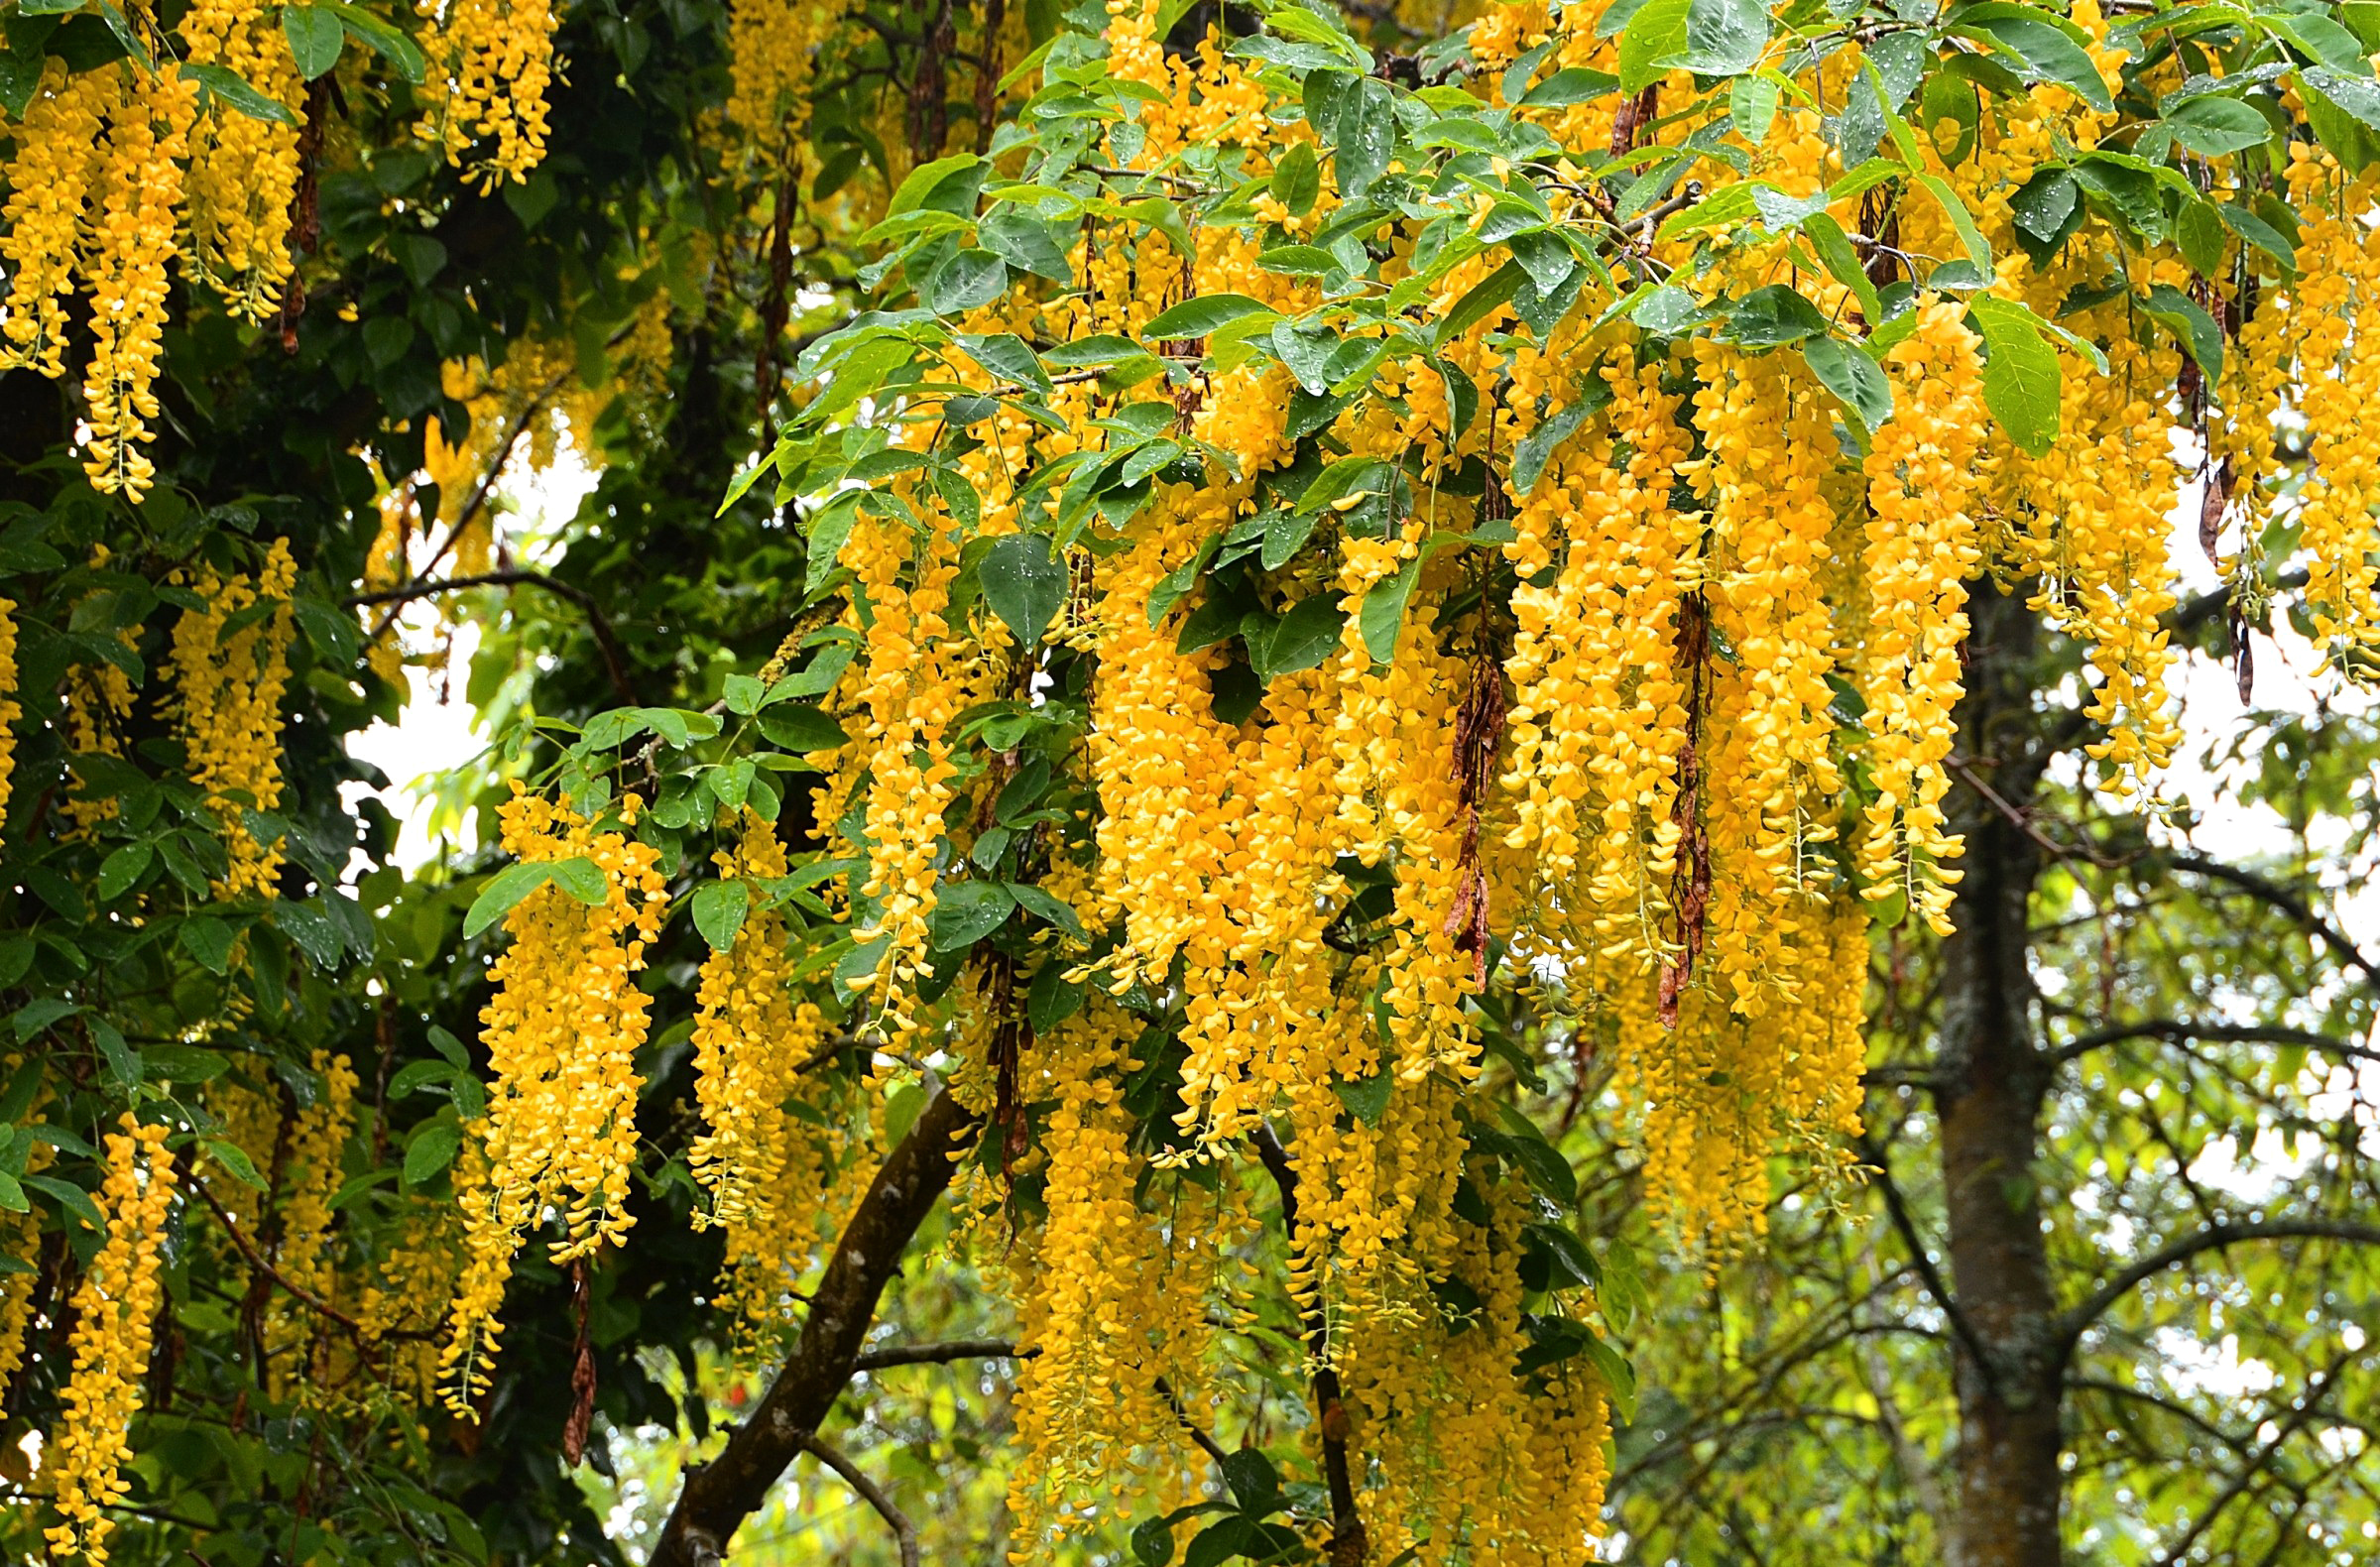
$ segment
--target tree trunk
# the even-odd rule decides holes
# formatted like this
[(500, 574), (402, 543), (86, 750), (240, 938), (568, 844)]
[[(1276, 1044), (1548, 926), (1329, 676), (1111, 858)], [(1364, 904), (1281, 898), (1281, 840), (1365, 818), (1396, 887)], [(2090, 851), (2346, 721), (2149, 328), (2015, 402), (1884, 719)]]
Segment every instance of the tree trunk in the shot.
[(2043, 864), (2040, 848), (2011, 814), (2027, 807), (2039, 766), (2031, 687), (2036, 622), (2021, 600), (1982, 586), (1974, 602), (1959, 746), (1969, 767), (2009, 809), (1969, 783), (1956, 789), (1953, 820), (1965, 836), (1964, 875), (1953, 915), (1958, 932), (1946, 942), (1937, 1091), (1951, 1268), (1957, 1300), (1981, 1357), (1959, 1345), (1956, 1371), (1961, 1415), (1959, 1527), (1952, 1548), (1953, 1567), (2054, 1567), (2061, 1562), (2061, 1363), (2035, 1168), (2039, 1114), (2050, 1071), (2029, 1025), (2028, 901)]

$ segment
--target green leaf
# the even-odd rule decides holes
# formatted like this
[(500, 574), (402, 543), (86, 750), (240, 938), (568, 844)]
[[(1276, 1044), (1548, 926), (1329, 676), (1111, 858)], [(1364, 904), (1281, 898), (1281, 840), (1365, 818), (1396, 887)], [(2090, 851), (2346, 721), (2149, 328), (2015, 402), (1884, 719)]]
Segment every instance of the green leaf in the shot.
[(1045, 392), (1051, 391), (1051, 383), (1036, 354), (1021, 337), (1009, 333), (979, 335), (959, 334), (956, 339), (962, 350), (996, 377)]
[(1185, 340), (1208, 337), (1225, 326), (1260, 312), (1268, 312), (1270, 307), (1250, 297), (1234, 293), (1219, 293), (1190, 300), (1161, 312), (1147, 324), (1140, 336), (1147, 341)]
[(1932, 194), (1948, 216), (1970, 260), (1988, 282), (1993, 272), (1992, 254), (1989, 245), (1964, 202), (1948, 182), (1938, 176), (1919, 175), (1916, 181)]
[(1392, 663), (1403, 620), (1418, 578), (1421, 561), (1417, 556), (1392, 575), (1370, 585), (1360, 608), (1359, 629), (1368, 655), (1376, 665)]
[(1159, 1516), (1144, 1520), (1133, 1528), (1129, 1540), (1135, 1560), (1142, 1567), (1169, 1567), (1174, 1553), (1171, 1525), (1166, 1518)]
[(1985, 356), (1982, 379), (1985, 402), (1996, 422), (2019, 448), (2036, 457), (2045, 454), (2056, 439), (2061, 418), (2062, 370), (2058, 355), (2043, 336), (2037, 317), (2023, 306), (1992, 296), (1978, 295), (1970, 301), (1966, 322), (1983, 340)]
[(586, 905), (600, 905), (609, 900), (611, 889), (603, 871), (592, 859), (584, 856), (575, 856), (547, 863), (546, 868), (553, 883), (572, 899)]
[(1226, 1484), (1242, 1511), (1258, 1518), (1280, 1505), (1280, 1485), (1277, 1471), (1267, 1456), (1258, 1448), (1243, 1447), (1225, 1455), (1220, 1462)]
[(971, 171), (985, 162), (975, 154), (959, 154), (934, 160), (917, 167), (904, 179), (888, 203), (887, 217), (895, 216), (918, 208), (952, 176)]
[(739, 879), (723, 879), (704, 884), (695, 890), (691, 902), (693, 920), (698, 931), (714, 951), (723, 951), (732, 947), (746, 920), (751, 901), (750, 884)]
[(1393, 1074), (1376, 1068), (1369, 1076), (1359, 1080), (1335, 1079), (1331, 1085), (1347, 1110), (1366, 1126), (1377, 1128), (1383, 1118), (1389, 1105), (1394, 1084)]
[(1510, 477), (1510, 492), (1514, 498), (1524, 498), (1531, 493), (1559, 445), (1571, 436), (1598, 405), (1593, 399), (1581, 398), (1572, 402), (1532, 429), (1516, 443)]
[(1302, 506), (1278, 508), (1267, 517), (1263, 542), (1259, 553), (1259, 563), (1265, 570), (1275, 570), (1297, 555), (1310, 538), (1319, 520), (1318, 511)]
[(227, 975), (231, 952), (236, 939), (235, 930), (226, 922), (210, 915), (194, 915), (183, 921), (179, 933), (179, 944), (205, 968), (218, 975)]
[(1729, 340), (1754, 349), (1782, 346), (1825, 334), (1829, 330), (1826, 316), (1806, 299), (1786, 284), (1772, 284), (1754, 291), (1737, 301), (1724, 328), (1724, 335)]
[(379, 17), (346, 0), (315, 0), (317, 8), (337, 16), (352, 37), (387, 60), (407, 82), (418, 85), (426, 78), (426, 63), (418, 49), (407, 35)]
[(110, 853), (100, 866), (96, 878), (96, 893), (101, 902), (111, 902), (133, 886), (153, 862), (154, 846), (146, 841), (123, 846)]
[(42, 1193), (78, 1218), (93, 1231), (105, 1234), (106, 1222), (90, 1195), (77, 1186), (58, 1177), (39, 1174), (27, 1174), (20, 1177), (23, 1186)]
[(2209, 158), (2237, 153), (2266, 143), (2273, 135), (2272, 126), (2252, 106), (2234, 99), (2217, 96), (2196, 97), (2168, 111), (2164, 119), (2178, 141), (2191, 152)]
[(1621, 93), (1634, 95), (1666, 74), (1689, 47), (1693, 0), (1646, 0), (1628, 20), (1621, 34), (1618, 55)]
[(1889, 418), (1893, 407), (1892, 385), (1879, 366), (1863, 351), (1831, 336), (1808, 340), (1800, 349), (1814, 374), (1871, 433)]
[[(0, 1172), (0, 1210), (23, 1213), (30, 1211), (30, 1205), (22, 1186), (14, 1175)], [(39, 1270), (33, 1264), (11, 1256), (0, 1258), (0, 1273), (35, 1273)], [(1170, 1541), (1168, 1536), (1168, 1554), (1170, 1554)]]
[(238, 74), (222, 66), (182, 61), (177, 67), (180, 73), (196, 82), (206, 91), (240, 112), (256, 119), (292, 127), (298, 126), (298, 117), (289, 107), (259, 91)]
[(2032, 79), (2066, 86), (2094, 108), (2107, 113), (2115, 106), (2096, 65), (2084, 50), (2082, 31), (2066, 19), (2034, 7), (1994, 1), (1966, 7), (1955, 14), (1951, 31), (1991, 45), (2018, 60)]
[(200, 1047), (166, 1043), (146, 1046), (141, 1055), (143, 1075), (146, 1080), (192, 1085), (207, 1082), (229, 1070), (229, 1060), (218, 1052)]
[(1254, 1542), (1256, 1526), (1250, 1519), (1239, 1514), (1231, 1514), (1204, 1529), (1192, 1539), (1183, 1557), (1183, 1567), (1215, 1567), (1244, 1552)]
[(1497, 308), (1509, 302), (1527, 280), (1527, 274), (1517, 261), (1507, 261), (1488, 277), (1469, 290), (1441, 321), (1434, 332), (1434, 345), (1441, 347), (1459, 337)]
[(1336, 167), (1341, 191), (1349, 198), (1362, 196), (1384, 173), (1394, 152), (1396, 124), (1394, 92), (1386, 82), (1367, 78), (1359, 90), (1349, 92), (1343, 100), (1337, 126)]
[(1258, 673), (1266, 679), (1319, 666), (1339, 645), (1344, 621), (1336, 592), (1327, 589), (1300, 601), (1284, 614), (1266, 644)]
[(345, 23), (335, 13), (310, 5), (285, 6), (282, 16), (283, 29), (301, 78), (310, 81), (334, 68), (344, 46), (346, 31)]
[(1524, 1235), (1540, 1249), (1559, 1271), (1560, 1275), (1553, 1287), (1557, 1288), (1593, 1285), (1599, 1282), (1601, 1271), (1586, 1244), (1568, 1227), (1538, 1221), (1525, 1226)]
[(930, 922), (931, 947), (937, 952), (956, 950), (972, 945), (1000, 928), (1016, 906), (1016, 900), (1006, 884), (969, 881), (942, 885)]
[(2223, 357), (2223, 336), (2220, 328), (2202, 306), (2171, 285), (2153, 285), (2141, 306), (2142, 311), (2172, 330), (2210, 381), (2220, 379)]
[(921, 303), (939, 315), (956, 315), (994, 303), (1007, 292), (1010, 280), (1007, 263), (997, 254), (987, 249), (971, 248), (955, 252), (926, 279), (920, 290)]
[(553, 867), (548, 863), (518, 863), (504, 869), (491, 878), (474, 901), (465, 916), (462, 934), (466, 940), (474, 938), (508, 914), (520, 903), (550, 880)]
[(1008, 535), (995, 541), (979, 566), (985, 599), (1027, 651), (1034, 649), (1065, 602), (1069, 577), (1064, 563), (1054, 556), (1047, 537), (1028, 533)]
[(759, 720), (760, 729), (771, 742), (788, 753), (803, 755), (839, 750), (849, 742), (848, 734), (836, 719), (817, 708), (804, 705), (780, 705), (764, 711)]
[(1300, 141), (1276, 165), (1270, 180), (1270, 191), (1292, 215), (1302, 216), (1312, 209), (1320, 190), (1318, 159), (1312, 143)]
[(416, 1128), (407, 1145), (403, 1164), (404, 1181), (409, 1187), (417, 1186), (429, 1180), (452, 1162), (460, 1148), (460, 1127), (442, 1114), (439, 1118), (424, 1123)]
[(2215, 209), (2225, 225), (2245, 242), (2264, 251), (2293, 273), (2296, 269), (2296, 246), (2290, 239), (2247, 207), (2232, 203), (2222, 203)]
[(268, 1190), (267, 1183), (256, 1168), (249, 1154), (229, 1140), (208, 1139), (201, 1142), (209, 1155), (236, 1179), (248, 1186), (259, 1191)]
[(1765, 0), (1693, 0), (1689, 9), (1686, 52), (1678, 64), (1702, 76), (1741, 76), (1758, 66), (1770, 35), (1770, 21)]
[(1007, 886), (1019, 906), (1077, 940), (1087, 940), (1088, 932), (1072, 906), (1037, 885), (1017, 883)]

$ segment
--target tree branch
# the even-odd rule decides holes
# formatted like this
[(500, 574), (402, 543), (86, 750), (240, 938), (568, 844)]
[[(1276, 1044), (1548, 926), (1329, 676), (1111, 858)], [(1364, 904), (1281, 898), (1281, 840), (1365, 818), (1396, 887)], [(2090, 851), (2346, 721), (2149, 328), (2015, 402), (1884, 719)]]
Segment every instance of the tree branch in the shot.
[(854, 1360), (854, 1372), (872, 1372), (888, 1368), (923, 1364), (945, 1364), (957, 1360), (1002, 1358), (1028, 1359), (1038, 1355), (1038, 1349), (1019, 1350), (1012, 1341), (984, 1339), (890, 1347), (863, 1353)]
[[(1329, 1359), (1328, 1319), (1318, 1310), (1306, 1314), (1309, 1354), (1314, 1363), (1311, 1382), (1321, 1437), (1325, 1474), (1332, 1506), (1333, 1525), (1328, 1557), (1331, 1567), (1360, 1567), (1368, 1557), (1368, 1535), (1360, 1514), (1346, 1441), (1347, 1422), (1339, 1378)], [(1252, 1140), (1261, 1162), (1274, 1180), (1282, 1198), (1284, 1231), (1294, 1256), (1297, 1221), (1297, 1177), (1286, 1150), (1268, 1123), (1259, 1121)]]
[(393, 1329), (374, 1335), (357, 1320), (290, 1278), (259, 1252), (202, 1178), (188, 1182), (205, 1201), (250, 1268), (310, 1309), (343, 1328), (361, 1349), (388, 1339), (425, 1341), (435, 1337), (435, 1330)]
[(346, 600), (347, 607), (359, 608), (380, 604), (397, 604), (444, 593), (486, 586), (530, 585), (539, 587), (573, 604), (583, 612), (602, 657), (610, 683), (625, 703), (634, 704), (639, 699), (628, 677), (626, 656), (609, 622), (589, 592), (541, 572), (515, 569), (441, 579), (416, 581), (395, 588), (357, 595)]
[(2292, 919), (2361, 974), (2367, 987), (2380, 994), (2380, 968), (2344, 933), (2319, 915), (2307, 902), (2294, 893), (2261, 874), (2194, 853), (2173, 853), (2166, 857), (2172, 868), (2225, 884), (2261, 902)]
[(2380, 1225), (2314, 1218), (2213, 1225), (2175, 1242), (2126, 1266), (2097, 1291), (2059, 1318), (2055, 1328), (2061, 1348), (2071, 1348), (2079, 1336), (2133, 1289), (2157, 1273), (2180, 1265), (2203, 1253), (2246, 1241), (2300, 1239), (2333, 1239), (2368, 1245), (2380, 1245)]
[(718, 1567), (739, 1524), (760, 1507), (794, 1456), (805, 1450), (852, 1375), (883, 1289), (954, 1173), (959, 1140), (975, 1127), (975, 1118), (944, 1089), (936, 1092), (898, 1146), (888, 1156), (844, 1231), (813, 1297), (803, 1331), (763, 1399), (713, 1462), (688, 1471), (679, 1497), (649, 1558), (649, 1567)]
[(2298, 1406), (2247, 1462), (2224, 1490), (2208, 1505), (2179, 1542), (2160, 1558), (2160, 1567), (2176, 1567), (2227, 1507), (2241, 1496), (2291, 1438), (2313, 1418), (2335, 1382), (2339, 1371), (2358, 1351), (2342, 1350), (2320, 1379), (2311, 1383)]
[(1986, 1386), (1997, 1390), (1998, 1369), (1980, 1337), (1958, 1302), (1929, 1254), (1889, 1170), (1886, 1151), (1880, 1144), (1869, 1142), (1862, 1147), (1891, 1220), (1911, 1256), (1911, 1264), (1929, 1293), (1948, 1318), (1956, 1340), (1973, 1362)]
[(2380, 1050), (2355, 1045), (2325, 1034), (2278, 1025), (2213, 1024), (2171, 1019), (2151, 1019), (2113, 1025), (2082, 1035), (2048, 1052), (2052, 1062), (2064, 1063), (2102, 1047), (2138, 1039), (2158, 1039), (2176, 1043), (2195, 1042), (2294, 1045), (2356, 1059), (2380, 1059)]
[(914, 1526), (889, 1496), (847, 1457), (813, 1433), (803, 1436), (800, 1447), (831, 1469), (867, 1501), (894, 1531), (903, 1567), (919, 1567), (918, 1545)]

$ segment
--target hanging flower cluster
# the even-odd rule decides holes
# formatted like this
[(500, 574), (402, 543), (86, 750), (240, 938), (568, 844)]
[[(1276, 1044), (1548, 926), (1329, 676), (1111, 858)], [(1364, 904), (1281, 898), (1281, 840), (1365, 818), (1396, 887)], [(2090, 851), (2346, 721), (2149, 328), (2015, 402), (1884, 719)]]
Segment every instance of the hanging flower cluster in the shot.
[(116, 1525), (106, 1511), (131, 1491), (120, 1470), (131, 1454), (128, 1437), (131, 1419), (140, 1410), (161, 1296), (159, 1271), (178, 1175), (164, 1149), (167, 1128), (139, 1123), (128, 1113), (105, 1141), (106, 1179), (97, 1199), (106, 1234), (73, 1296), (72, 1369), (61, 1397), (62, 1415), (45, 1445), (43, 1471), (60, 1520), (44, 1532), (54, 1555), (81, 1558), (97, 1567), (107, 1559), (106, 1540)]
[[(248, 811), (271, 812), (279, 805), (283, 784), (281, 766), (282, 702), (287, 690), (296, 567), (286, 540), (275, 540), (255, 580), (202, 568), (189, 584), (207, 607), (184, 610), (174, 632), (172, 663), (175, 686), (173, 708), (188, 761), (188, 774), (220, 820), (230, 861), (229, 873), (215, 889), (217, 897), (274, 896), (281, 860), (279, 841), (259, 843), (248, 825)], [(243, 613), (258, 606), (271, 606), (261, 618)], [(236, 616), (244, 621), (237, 631), (228, 630)]]
[[(582, 816), (522, 791), (500, 808), (503, 847), (542, 877), (506, 917), (513, 943), (493, 966), (496, 993), (481, 1017), (492, 1079), (485, 1121), (476, 1129), (485, 1144), (459, 1180), (469, 1253), (454, 1306), (442, 1368), (450, 1403), (462, 1414), (485, 1386), (499, 1329), (496, 1318), (516, 1248), (552, 1213), (559, 1227), (548, 1256), (560, 1264), (620, 1241), (633, 1222), (626, 1205), (637, 1152), (635, 1057), (646, 1036), (651, 1000), (636, 984), (667, 900), (654, 849), (614, 832), (594, 832)], [(633, 825), (639, 804), (632, 794), (621, 801), (623, 825)]]
[[(2237, 602), (2265, 603), (2295, 523), (2317, 631), (2353, 667), (2380, 632), (2380, 469), (2373, 469), (2374, 183), (2275, 82), (2363, 102), (2332, 58), (2214, 73), (2146, 13), (1966, 11), (1854, 26), (1742, 14), (1709, 37), (1673, 5), (1618, 15), (1495, 3), (1452, 46), (1385, 63), (1316, 11), (1285, 7), (1250, 36), (1162, 37), (1157, 4), (1109, 0), (1102, 32), (1061, 31), (1033, 98), (988, 153), (918, 161), (870, 235), (884, 304), (809, 347), (769, 468), (808, 553), (798, 630), (705, 714), (634, 709), (591, 724), (557, 769), (573, 801), (614, 767), (716, 745), (655, 796), (595, 823), (525, 794), (507, 807), (507, 848), (551, 878), (515, 909), (488, 1035), (498, 1085), (486, 1159), (457, 1178), (475, 1241), (447, 1366), (467, 1401), (516, 1239), (548, 1207), (571, 1257), (612, 1234), (635, 1081), (609, 1066), (644, 1016), (619, 990), (659, 917), (646, 846), (714, 833), (695, 1020), (697, 1224), (724, 1229), (739, 1331), (764, 1342), (884, 1145), (892, 1092), (929, 1075), (981, 1121), (964, 1227), (1021, 1324), (1012, 1508), (1033, 1542), (1198, 1496), (1196, 1447), (1251, 1340), (1297, 1345), (1306, 1463), (1333, 1497), (1329, 1553), (1436, 1563), (1577, 1560), (1597, 1531), (1625, 1370), (1606, 1342), (1627, 1287), (1564, 1222), (1579, 1182), (1531, 1113), (1554, 1070), (1624, 1107), (1648, 1204), (1683, 1251), (1711, 1261), (1760, 1234), (1778, 1159), (1853, 1179), (1875, 930), (1921, 944), (1956, 932), (1963, 843), (1960, 716), (1977, 594), (2020, 594), (2072, 650), (2103, 787), (2150, 790), (2176, 744), (2169, 514), (2195, 480)], [(735, 120), (750, 141), (793, 127), (817, 13), (738, 8)], [(546, 1012), (569, 1019), (591, 1086), (552, 1102)], [(777, 836), (777, 777), (816, 768), (803, 832)], [(2294, 409), (2309, 422), (2310, 470), (2275, 431)], [(2120, 114), (2155, 102), (2162, 144)]]
[[(92, 348), (81, 369), (87, 472), (94, 487), (139, 501), (155, 483), (156, 465), (146, 452), (161, 413), (157, 395), (176, 257), (188, 281), (208, 287), (240, 320), (259, 323), (289, 307), (309, 104), (281, 8), (249, 0), (198, 0), (166, 29), (141, 12), (135, 27), (150, 37), (128, 57), (76, 70), (60, 55), (41, 59), (38, 82), (9, 132), (12, 149), (0, 174), (1, 370), (25, 366), (56, 380), (69, 373), (71, 301), (86, 298)], [(545, 3), (480, 0), (425, 10), (425, 42), (439, 71), (422, 133), (457, 163), (478, 143), (493, 144), (479, 172), (485, 183), (524, 179), (543, 155), (554, 15)]]

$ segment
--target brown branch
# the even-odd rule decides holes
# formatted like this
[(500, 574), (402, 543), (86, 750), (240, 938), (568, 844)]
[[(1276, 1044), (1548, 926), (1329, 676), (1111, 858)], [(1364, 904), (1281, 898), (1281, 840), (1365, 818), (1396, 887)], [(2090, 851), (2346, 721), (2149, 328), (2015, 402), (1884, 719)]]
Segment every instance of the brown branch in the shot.
[[(1346, 1439), (1348, 1423), (1339, 1377), (1331, 1362), (1327, 1317), (1318, 1309), (1305, 1313), (1309, 1355), (1314, 1364), (1311, 1379), (1333, 1517), (1328, 1556), (1330, 1567), (1359, 1567), (1368, 1559), (1368, 1535), (1359, 1509)], [(1259, 1122), (1252, 1139), (1260, 1159), (1281, 1193), (1284, 1232), (1294, 1254), (1297, 1225), (1297, 1177), (1284, 1147), (1268, 1123)]]
[(2049, 1059), (2060, 1064), (2106, 1046), (2141, 1039), (2156, 1039), (2174, 1043), (2204, 1042), (2292, 1045), (2353, 1059), (2380, 1060), (2380, 1050), (2357, 1045), (2319, 1032), (2276, 1025), (2211, 1024), (2170, 1019), (2150, 1019), (2110, 1026), (2081, 1035), (2049, 1052)]
[(1944, 1312), (1959, 1344), (1973, 1363), (1986, 1388), (1997, 1390), (1999, 1368), (1939, 1270), (1918, 1232), (1897, 1185), (1890, 1173), (1887, 1150), (1878, 1143), (1868, 1142), (1861, 1148), (1886, 1206), (1889, 1218), (1910, 1254), (1911, 1265), (1929, 1294)]
[(943, 1364), (966, 1359), (1030, 1359), (1040, 1354), (1037, 1348), (1020, 1349), (1012, 1341), (984, 1339), (891, 1347), (862, 1353), (853, 1362), (854, 1372), (872, 1372), (889, 1368), (924, 1364)]
[(2123, 1268), (2101, 1288), (2059, 1318), (2053, 1328), (2060, 1347), (2071, 1347), (2087, 1328), (2141, 1283), (2203, 1253), (2247, 1241), (2286, 1239), (2332, 1239), (2380, 1247), (2380, 1225), (2310, 1218), (2306, 1219), (2212, 1225), (2173, 1243)]
[(937, 1090), (902, 1141), (886, 1159), (843, 1233), (812, 1300), (804, 1329), (763, 1399), (712, 1463), (688, 1468), (680, 1495), (649, 1558), (649, 1567), (718, 1567), (739, 1525), (765, 1504), (773, 1487), (796, 1455), (805, 1450), (852, 1376), (882, 1291), (955, 1171), (958, 1141), (975, 1127), (975, 1118), (945, 1090)]
[(836, 1473), (868, 1502), (892, 1528), (896, 1536), (902, 1567), (919, 1567), (919, 1554), (916, 1532), (911, 1522), (883, 1490), (841, 1452), (812, 1433), (802, 1437), (800, 1447)]
[(2284, 913), (2363, 975), (2367, 986), (2380, 994), (2380, 968), (2341, 930), (2320, 917), (2305, 900), (2263, 875), (2195, 853), (2168, 854), (2167, 863), (2174, 869), (2223, 883)]
[(583, 613), (603, 659), (610, 683), (625, 703), (636, 704), (638, 697), (629, 678), (626, 655), (611, 625), (590, 593), (542, 572), (515, 569), (434, 580), (417, 580), (405, 586), (356, 595), (346, 600), (347, 607), (360, 608), (378, 604), (395, 604), (477, 587), (530, 585), (539, 587), (573, 604)]
[(340, 1326), (362, 1347), (390, 1339), (423, 1341), (435, 1338), (434, 1330), (393, 1329), (374, 1335), (357, 1320), (283, 1273), (259, 1252), (202, 1178), (189, 1182), (216, 1216), (252, 1271), (267, 1279), (305, 1306)]
[(1195, 1444), (1218, 1466), (1224, 1465), (1228, 1456), (1226, 1451), (1215, 1438), (1191, 1418), (1185, 1403), (1178, 1392), (1165, 1378), (1155, 1380), (1155, 1388)]
[(2190, 1527), (2179, 1542), (2162, 1556), (2158, 1567), (2176, 1567), (2222, 1512), (2248, 1489), (2258, 1475), (2268, 1467), (2286, 1443), (2314, 1417), (2332, 1388), (2341, 1370), (2358, 1351), (2343, 1349), (2320, 1378), (2311, 1383), (2294, 1412), (2242, 1467), (2240, 1471)]

